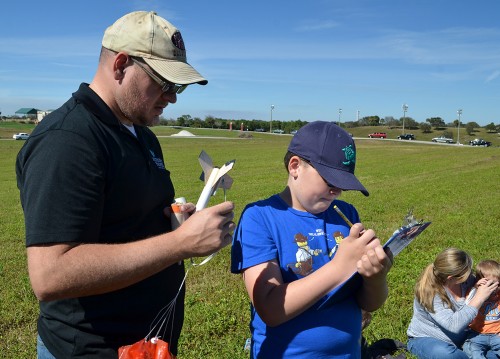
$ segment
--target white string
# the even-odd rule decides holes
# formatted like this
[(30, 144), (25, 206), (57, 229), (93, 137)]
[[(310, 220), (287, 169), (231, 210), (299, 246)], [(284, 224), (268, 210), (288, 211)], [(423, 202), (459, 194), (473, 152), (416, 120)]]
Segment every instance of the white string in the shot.
[[(163, 327), (163, 334), (167, 329), (166, 323), (168, 323), (173, 313), (175, 314), (175, 308), (177, 299), (185, 283), (187, 276), (189, 272), (189, 268), (188, 268), (178, 290), (177, 294), (175, 296), (166, 306), (162, 308), (153, 320), (150, 332), (146, 335), (146, 340), (148, 340), (155, 329), (157, 328), (156, 335), (152, 338), (161, 338), (160, 333)], [(169, 341), (172, 339), (173, 323), (172, 326)], [(174, 319), (172, 318), (172, 324)]]
[[(147, 341), (155, 329), (157, 329), (156, 336), (152, 338), (159, 338), (163, 327), (163, 334), (167, 329), (168, 323), (172, 316), (172, 323), (170, 337), (170, 341), (173, 334), (173, 319), (172, 315), (175, 315), (175, 311), (176, 301), (186, 281), (190, 268), (187, 268), (183, 279), (177, 293), (171, 302), (161, 309), (157, 315), (153, 320), (151, 329), (146, 338)], [(214, 167), (196, 205), (196, 210), (200, 210), (206, 207), (210, 198), (215, 195), (218, 183), (222, 178), (216, 178), (220, 170), (228, 172), (234, 164), (234, 160), (225, 164), (222, 169), (216, 168)], [(195, 267), (205, 265), (219, 252), (217, 251), (203, 259), (200, 263), (196, 263), (193, 258), (190, 258), (191, 267)], [(226, 201), (226, 189), (223, 185), (224, 201)]]

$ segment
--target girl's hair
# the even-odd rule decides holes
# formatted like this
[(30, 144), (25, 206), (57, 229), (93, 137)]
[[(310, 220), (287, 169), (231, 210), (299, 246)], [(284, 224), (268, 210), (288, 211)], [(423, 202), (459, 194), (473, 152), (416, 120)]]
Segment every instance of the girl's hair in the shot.
[(476, 279), (479, 279), (484, 278), (489, 276), (491, 277), (500, 278), (500, 263), (494, 260), (484, 260), (479, 262), (476, 266)]
[(449, 276), (450, 277), (456, 278), (458, 283), (463, 283), (468, 279), (472, 272), (472, 268), (473, 262), (471, 257), (464, 251), (454, 248), (448, 248), (438, 254), (434, 262), (426, 267), (422, 273), (415, 287), (415, 295), (419, 303), (429, 312), (434, 313), (433, 300), (437, 294), (445, 304), (450, 308), (453, 306), (448, 296), (444, 287)]

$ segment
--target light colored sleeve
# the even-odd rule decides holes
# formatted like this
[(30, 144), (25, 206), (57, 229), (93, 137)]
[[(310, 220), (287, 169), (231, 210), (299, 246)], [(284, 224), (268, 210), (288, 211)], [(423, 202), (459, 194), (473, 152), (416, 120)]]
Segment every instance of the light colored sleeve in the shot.
[(433, 300), (434, 312), (429, 314), (435, 322), (441, 327), (443, 331), (448, 332), (453, 335), (459, 335), (465, 331), (467, 327), (477, 314), (478, 310), (476, 308), (466, 305), (464, 305), (455, 311), (447, 306), (437, 295)]

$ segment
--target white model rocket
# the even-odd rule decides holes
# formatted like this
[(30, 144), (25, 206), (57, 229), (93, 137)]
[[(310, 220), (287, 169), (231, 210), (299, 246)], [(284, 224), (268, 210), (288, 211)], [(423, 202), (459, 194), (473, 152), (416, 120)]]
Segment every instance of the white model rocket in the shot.
[(216, 192), (217, 188), (229, 189), (233, 183), (233, 179), (226, 173), (233, 168), (235, 160), (228, 161), (220, 168), (214, 166), (211, 158), (203, 149), (199, 156), (199, 161), (202, 167), (203, 171), (200, 179), (204, 180), (205, 185), (196, 205), (196, 210), (198, 211), (206, 207), (212, 195)]

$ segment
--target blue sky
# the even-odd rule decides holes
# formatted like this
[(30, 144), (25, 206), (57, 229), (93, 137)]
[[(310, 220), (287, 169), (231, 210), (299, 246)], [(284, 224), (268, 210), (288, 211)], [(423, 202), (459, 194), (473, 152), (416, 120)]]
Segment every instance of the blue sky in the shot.
[(459, 1), (455, 0), (386, 0), (382, 1), (366, 0), (250, 1), (220, 0), (206, 1), (100, 0), (46, 2), (29, 0), (3, 2), (0, 15), (0, 110), (3, 115), (11, 115), (21, 107), (33, 107), (44, 110), (58, 108), (82, 82), (90, 82), (94, 75), (103, 32), (107, 26), (126, 13), (135, 10), (154, 10), (181, 30), (187, 50), (188, 61), (210, 81), (207, 86), (191, 86), (179, 97), (176, 104), (165, 109), (163, 116), (171, 119), (186, 114), (204, 119), (208, 115), (228, 119), (256, 119), (269, 120), (273, 104), (273, 120), (338, 121), (340, 108), (342, 122), (370, 115), (401, 117), (403, 103), (409, 105), (406, 115), (422, 123), (429, 117), (442, 117), (447, 123), (457, 119), (457, 110), (462, 109), (461, 121), (466, 122), (474, 121), (482, 125), (500, 121), (500, 0)]

